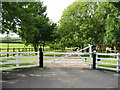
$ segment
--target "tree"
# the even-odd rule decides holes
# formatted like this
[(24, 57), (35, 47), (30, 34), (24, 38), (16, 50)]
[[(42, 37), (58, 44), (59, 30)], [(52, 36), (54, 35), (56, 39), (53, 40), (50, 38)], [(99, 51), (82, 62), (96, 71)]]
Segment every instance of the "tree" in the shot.
[(99, 23), (93, 18), (94, 10), (97, 6), (97, 3), (90, 2), (92, 3), (84, 2), (86, 3), (80, 2), (82, 3), (78, 2), (75, 2), (66, 9), (64, 11), (60, 21), (58, 22), (60, 23), (59, 27), (59, 31), (61, 35), (61, 42), (67, 42), (67, 43), (72, 45), (73, 46), (78, 46), (78, 45), (82, 46), (86, 46), (86, 44), (91, 43), (93, 42), (93, 38), (97, 38), (96, 32), (95, 31), (96, 29), (94, 27), (94, 23)]
[[(118, 37), (120, 34), (119, 24), (120, 24), (119, 19), (115, 18), (119, 15), (119, 4), (106, 2), (102, 3), (103, 2), (75, 2), (66, 8), (64, 11), (60, 21), (59, 22), (59, 26), (57, 32), (61, 38), (59, 40), (61, 44), (74, 46), (75, 45), (85, 46), (88, 44), (92, 44), (94, 43), (99, 46), (101, 44), (105, 43), (105, 44), (110, 46), (115, 45), (116, 47), (116, 43), (120, 42)], [(112, 24), (111, 22), (112, 20)]]
[(119, 40), (120, 34), (120, 18), (118, 18), (120, 14), (120, 10), (119, 5), (120, 7), (120, 2), (115, 2), (117, 3), (114, 2), (110, 4), (112, 5), (112, 10), (110, 13), (110, 14), (107, 15), (106, 22), (106, 29), (105, 27), (106, 31), (104, 39), (104, 42), (108, 45), (112, 47), (114, 46), (119, 47), (120, 47), (120, 38)]
[(117, 3), (113, 2), (109, 3), (109, 2), (107, 3), (101, 3), (98, 7), (95, 14), (96, 15), (98, 19), (100, 19), (104, 26), (104, 29), (105, 33), (103, 35), (103, 42), (107, 45), (112, 47), (115, 46), (120, 46), (120, 45), (118, 45), (120, 41), (119, 38), (120, 32), (120, 28), (119, 23), (120, 25), (120, 19), (116, 18), (120, 15), (120, 8), (117, 6), (120, 5), (120, 2), (115, 2)]
[(49, 17), (48, 19), (46, 12), (45, 14), (46, 10), (46, 6), (43, 6), (43, 2), (35, 3), (37, 2), (21, 2), (23, 3), (19, 2), (20, 3), (16, 2), (4, 2), (2, 3), (3, 9), (3, 13), (2, 11), (3, 17), (1, 18), (3, 18), (2, 22), (3, 24), (2, 28), (3, 28), (1, 32), (4, 33), (7, 31), (11, 31), (17, 33), (21, 38), (26, 45), (32, 44), (34, 47), (35, 51), (39, 50), (38, 49), (39, 43), (41, 42), (45, 43), (52, 40), (53, 38), (53, 32), (56, 26), (56, 24), (49, 20)]

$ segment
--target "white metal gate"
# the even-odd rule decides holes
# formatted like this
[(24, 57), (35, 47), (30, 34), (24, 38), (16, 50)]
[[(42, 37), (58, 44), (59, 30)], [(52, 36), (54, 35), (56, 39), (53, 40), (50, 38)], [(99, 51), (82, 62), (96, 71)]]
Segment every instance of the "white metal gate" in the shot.
[(44, 58), (43, 56), (44, 60), (44, 66), (51, 67), (90, 67), (91, 69), (92, 60), (91, 53), (44, 53)]
[(80, 53), (81, 50), (79, 50), (76, 51), (78, 52), (70, 53), (46, 53), (48, 52), (45, 53), (44, 51), (43, 56), (44, 66), (49, 67), (87, 67), (91, 68), (92, 62), (92, 51), (91, 47), (92, 47), (90, 44), (89, 46), (83, 49), (82, 50), (88, 49), (89, 49), (89, 53)]

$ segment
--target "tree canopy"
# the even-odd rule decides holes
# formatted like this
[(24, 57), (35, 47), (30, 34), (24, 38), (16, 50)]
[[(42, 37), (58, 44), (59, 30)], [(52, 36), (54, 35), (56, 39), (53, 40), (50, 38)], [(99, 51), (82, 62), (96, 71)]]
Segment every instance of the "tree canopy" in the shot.
[(63, 47), (79, 46), (83, 47), (89, 44), (95, 44), (99, 46), (99, 45), (103, 44), (111, 46), (120, 46), (120, 38), (119, 40), (120, 32), (120, 7), (120, 2), (75, 2), (66, 8), (63, 13), (59, 22), (58, 26), (49, 19), (46, 12), (47, 7), (43, 5), (43, 2), (38, 2), (40, 3), (34, 2), (3, 2), (2, 5), (2, 28), (1, 33), (10, 32), (10, 31), (16, 33), (21, 37), (23, 42), (27, 45), (32, 44), (34, 47), (36, 52), (40, 42), (44, 43), (51, 42), (51, 46), (53, 44), (59, 47)]
[(64, 11), (60, 21), (59, 20), (59, 25), (57, 30), (57, 34), (58, 34), (60, 38), (59, 39), (59, 43), (61, 43), (65, 45), (66, 46), (70, 46), (68, 45), (75, 46), (79, 45), (82, 46), (86, 46), (87, 44), (91, 44), (95, 43), (96, 45), (105, 44), (111, 46), (115, 46), (119, 44), (120, 42), (119, 35), (120, 37), (120, 19), (116, 18), (120, 15), (120, 8), (117, 6), (120, 5), (120, 2), (113, 3), (105, 2), (74, 2), (74, 3), (67, 7)]
[(40, 3), (36, 2), (3, 2), (2, 5), (2, 28), (1, 33), (3, 33), (11, 31), (17, 33), (21, 38), (23, 42), (27, 45), (32, 44), (34, 47), (36, 52), (40, 42), (45, 43), (50, 41), (53, 40), (53, 33), (55, 29), (56, 25), (56, 24), (49, 20), (49, 18), (47, 16), (46, 10), (46, 6), (43, 6), (43, 2), (38, 2)]

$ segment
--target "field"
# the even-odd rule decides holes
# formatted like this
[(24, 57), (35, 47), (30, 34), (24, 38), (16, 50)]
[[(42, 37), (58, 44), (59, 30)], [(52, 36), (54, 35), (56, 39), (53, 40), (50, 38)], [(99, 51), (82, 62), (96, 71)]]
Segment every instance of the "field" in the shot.
[[(44, 49), (44, 51), (51, 52), (66, 52), (67, 50), (71, 50), (77, 48), (75, 47), (67, 48), (67, 46), (65, 50), (57, 49), (50, 49), (50, 47), (49, 46), (45, 46)], [(33, 48), (33, 46), (29, 45), (27, 46), (21, 43), (22, 44), (10, 43), (9, 44), (9, 48), (13, 49), (14, 48)], [(8, 43), (0, 43), (0, 48), (4, 48), (7, 49), (8, 45)], [(4, 49), (2, 52), (6, 52)], [(12, 52), (14, 50), (8, 50)]]
[[(22, 44), (13, 43), (9, 43), (9, 48), (34, 48), (30, 45), (26, 46), (25, 45), (21, 43)], [(8, 47), (8, 43), (0, 43), (0, 47), (3, 48), (7, 48)]]

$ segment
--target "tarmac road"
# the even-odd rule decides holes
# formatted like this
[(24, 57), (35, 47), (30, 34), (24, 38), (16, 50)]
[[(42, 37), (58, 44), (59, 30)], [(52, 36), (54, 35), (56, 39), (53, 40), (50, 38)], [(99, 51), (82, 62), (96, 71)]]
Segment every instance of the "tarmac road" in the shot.
[(32, 68), (28, 69), (17, 71), (10, 72), (8, 71), (2, 73), (2, 88), (118, 88), (118, 73), (110, 71), (98, 70), (79, 69), (74, 69), (56, 68), (46, 68), (42, 69), (38, 68), (31, 69)]

